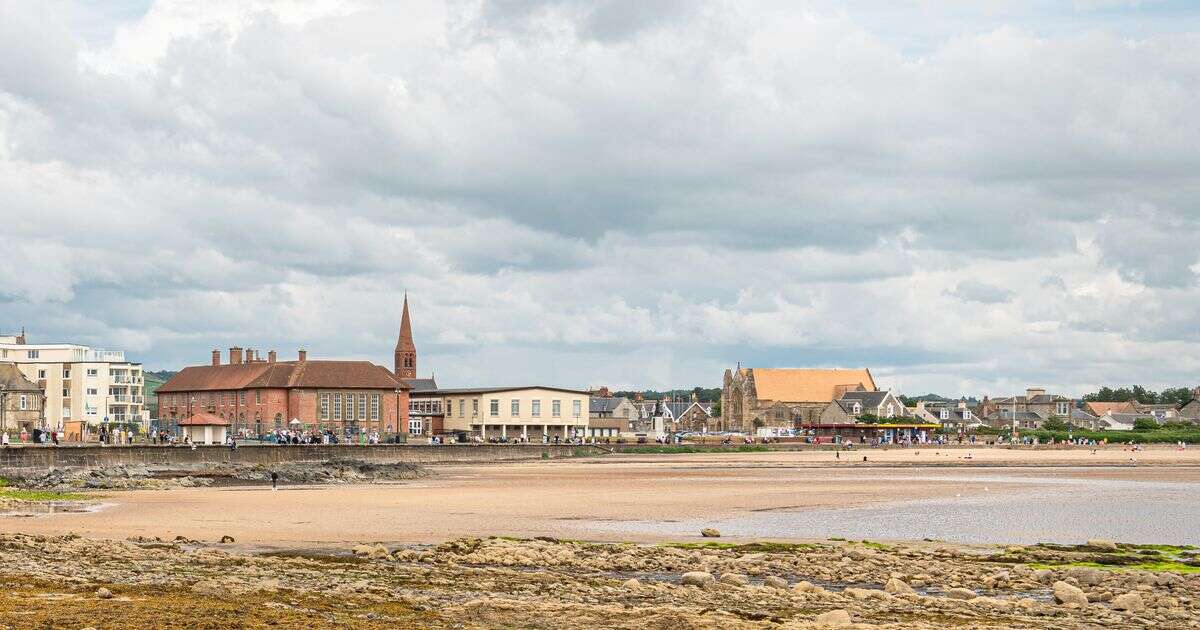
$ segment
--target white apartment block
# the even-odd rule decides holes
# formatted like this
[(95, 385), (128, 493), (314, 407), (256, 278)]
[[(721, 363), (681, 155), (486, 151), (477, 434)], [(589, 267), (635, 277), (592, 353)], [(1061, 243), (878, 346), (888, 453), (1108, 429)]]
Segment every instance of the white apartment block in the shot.
[(65, 430), (67, 423), (82, 423), (74, 426), (95, 430), (103, 422), (118, 423), (136, 422), (148, 428), (149, 414), (144, 405), (142, 364), (125, 361), (124, 352), (103, 350), (75, 344), (27, 344), (23, 335), (0, 335), (0, 361), (13, 362), (29, 380), (39, 385), (45, 394), (45, 416), (47, 428)]

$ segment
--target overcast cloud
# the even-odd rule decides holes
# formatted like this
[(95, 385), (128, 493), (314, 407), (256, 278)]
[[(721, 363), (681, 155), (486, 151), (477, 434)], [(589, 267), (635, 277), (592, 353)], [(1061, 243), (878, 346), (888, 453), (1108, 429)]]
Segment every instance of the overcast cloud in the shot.
[(34, 341), (74, 341), (123, 350), (153, 370), (206, 362), (209, 349), (233, 345), (389, 362), (404, 290), (411, 296), (421, 369), (446, 385), (541, 383), (622, 387), (718, 386), (723, 368), (735, 366), (869, 366), (882, 383), (908, 393), (999, 394), (1035, 385), (1078, 394), (1102, 384), (1200, 385), (1200, 288), (1200, 10), (1192, 2), (1099, 0), (960, 2), (505, 0), (136, 2), (104, 6), (0, 0), (0, 205), (6, 236), (0, 263), (0, 330), (27, 326)]

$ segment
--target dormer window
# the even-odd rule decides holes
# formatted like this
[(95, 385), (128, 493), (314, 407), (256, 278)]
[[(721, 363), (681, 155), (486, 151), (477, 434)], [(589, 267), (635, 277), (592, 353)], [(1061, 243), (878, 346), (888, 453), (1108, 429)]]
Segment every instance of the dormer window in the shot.
[(895, 409), (893, 404), (889, 403), (887, 406), (887, 418), (895, 418)]
[(940, 412), (940, 419), (944, 421), (949, 419), (949, 411), (943, 408)]
[(971, 420), (972, 418), (972, 412), (969, 410), (964, 410), (963, 414), (963, 418), (966, 420)]
[(853, 406), (853, 414), (857, 415), (861, 414), (862, 410), (862, 407), (860, 403), (856, 402)]

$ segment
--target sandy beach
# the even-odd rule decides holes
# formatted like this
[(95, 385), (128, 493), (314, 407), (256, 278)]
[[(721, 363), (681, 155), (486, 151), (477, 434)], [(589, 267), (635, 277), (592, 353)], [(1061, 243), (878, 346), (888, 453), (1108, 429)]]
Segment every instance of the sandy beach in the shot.
[(358, 542), (437, 543), (456, 536), (547, 536), (593, 540), (651, 542), (692, 537), (697, 532), (670, 526), (674, 523), (718, 523), (729, 519), (744, 523), (744, 537), (805, 540), (813, 535), (778, 525), (756, 530), (746, 519), (762, 519), (766, 515), (890, 505), (900, 502), (1056, 491), (1066, 479), (1156, 483), (1200, 483), (1200, 457), (1195, 450), (1154, 449), (1132, 453), (1113, 446), (1094, 454), (1089, 450), (926, 449), (843, 452), (788, 452), (610, 456), (573, 460), (511, 464), (432, 467), (428, 478), (402, 483), (326, 486), (283, 486), (277, 492), (261, 485), (103, 493), (103, 506), (95, 512), (52, 514), (34, 518), (0, 517), (2, 530), (47, 534), (75, 533), (106, 538), (136, 536), (214, 540), (228, 534), (244, 544), (274, 546), (325, 546)]

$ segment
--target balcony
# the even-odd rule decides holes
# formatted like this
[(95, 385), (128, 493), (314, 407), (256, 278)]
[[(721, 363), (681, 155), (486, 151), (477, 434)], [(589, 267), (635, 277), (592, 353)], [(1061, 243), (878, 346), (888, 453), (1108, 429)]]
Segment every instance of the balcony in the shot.
[(111, 395), (112, 402), (128, 404), (140, 404), (144, 402), (144, 398), (142, 396), (120, 395)]
[(73, 361), (78, 362), (124, 362), (124, 351), (110, 351), (75, 348), (73, 351)]

